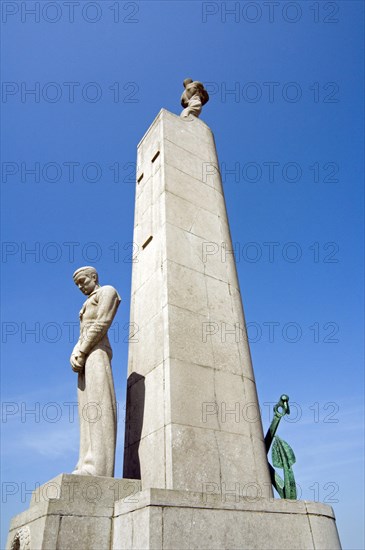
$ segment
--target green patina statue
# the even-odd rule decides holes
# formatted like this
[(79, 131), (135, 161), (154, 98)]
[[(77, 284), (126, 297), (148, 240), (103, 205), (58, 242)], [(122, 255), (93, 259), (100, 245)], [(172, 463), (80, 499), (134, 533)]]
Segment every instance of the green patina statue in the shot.
[(274, 406), (274, 417), (265, 438), (266, 451), (268, 452), (272, 443), (272, 462), (275, 467), (283, 469), (284, 473), (284, 480), (279, 476), (269, 462), (269, 467), (272, 483), (281, 498), (295, 500), (297, 496), (294, 474), (292, 467), (296, 460), (294, 452), (287, 442), (275, 435), (282, 417), (290, 413), (289, 400), (289, 396), (283, 394), (280, 398), (279, 402)]

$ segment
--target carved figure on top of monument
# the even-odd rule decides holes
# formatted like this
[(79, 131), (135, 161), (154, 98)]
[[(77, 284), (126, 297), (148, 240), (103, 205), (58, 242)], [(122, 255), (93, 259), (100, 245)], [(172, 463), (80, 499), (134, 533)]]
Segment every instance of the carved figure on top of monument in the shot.
[(80, 427), (80, 442), (79, 459), (73, 474), (114, 477), (114, 472), (116, 437), (116, 402), (113, 378), (111, 367), (112, 351), (107, 333), (119, 306), (121, 299), (116, 289), (111, 286), (100, 286), (96, 268), (89, 266), (78, 268), (73, 275), (74, 282), (87, 298), (80, 312), (80, 337), (72, 352), (70, 360), (73, 371), (78, 373), (78, 404)]
[(180, 116), (184, 118), (188, 117), (190, 114), (198, 118), (202, 110), (202, 106), (206, 104), (209, 100), (209, 96), (202, 83), (198, 81), (194, 81), (190, 78), (184, 80), (183, 84), (185, 89), (181, 97), (181, 104), (184, 108)]

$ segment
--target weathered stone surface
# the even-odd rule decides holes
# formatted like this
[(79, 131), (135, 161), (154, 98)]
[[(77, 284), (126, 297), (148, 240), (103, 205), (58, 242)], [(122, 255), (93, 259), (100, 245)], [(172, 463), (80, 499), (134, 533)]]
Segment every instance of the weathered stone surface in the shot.
[(18, 530), (27, 527), (30, 533), (30, 550), (99, 550), (109, 548), (111, 543), (112, 522), (115, 501), (124, 502), (134, 505), (138, 502), (136, 497), (141, 487), (139, 480), (120, 479), (103, 477), (65, 474), (61, 474), (40, 487), (33, 492), (29, 509), (13, 518), (10, 527), (7, 548), (9, 550)]
[[(190, 177), (197, 182), (201, 182), (205, 185), (210, 186), (220, 192), (222, 188), (219, 170), (213, 167), (218, 167), (218, 162), (212, 160), (214, 154), (213, 149), (207, 154), (203, 147), (206, 148), (205, 144), (201, 144), (199, 149), (194, 152), (189, 151), (183, 147), (183, 143), (178, 144), (167, 140), (163, 141), (164, 153), (164, 161), (170, 166), (174, 167)], [(194, 121), (194, 124), (200, 124), (200, 121)]]
[[(254, 498), (244, 498), (238, 495), (219, 492), (206, 494), (186, 491), (170, 491), (153, 489), (139, 493), (138, 503), (116, 503), (114, 525), (114, 548), (127, 548), (133, 550), (153, 549), (158, 548), (162, 550), (208, 548), (219, 550), (230, 548), (253, 550), (267, 549), (300, 550), (341, 549), (333, 513), (331, 507), (312, 502)], [(118, 546), (117, 541), (123, 541), (124, 545)]]
[(195, 180), (185, 173), (171, 165), (165, 163), (164, 168), (166, 191), (184, 199), (189, 202), (191, 202), (198, 207), (209, 211), (214, 214), (225, 216), (225, 207), (224, 198), (221, 191), (217, 190), (203, 181)]
[(57, 548), (64, 550), (99, 550), (109, 548), (111, 543), (112, 522), (111, 518), (99, 517), (74, 517), (64, 516), (62, 520), (57, 539)]
[(323, 517), (323, 516), (312, 513), (309, 517), (310, 526), (313, 538), (316, 543), (316, 547), (322, 550), (331, 550), (334, 548), (341, 548), (341, 544), (337, 530), (333, 528), (333, 523), (329, 521), (327, 517)]
[[(130, 386), (128, 396), (128, 404), (126, 413), (127, 417), (126, 419), (130, 427), (128, 434), (127, 446), (131, 445), (165, 426), (164, 412), (165, 408), (164, 381), (164, 365), (161, 363), (142, 378)], [(149, 410), (153, 410), (154, 414), (147, 415), (141, 414), (141, 407)]]
[(341, 549), (332, 508), (316, 502), (279, 500), (271, 498), (259, 498), (252, 493), (244, 497), (240, 487), (209, 484), (204, 492), (193, 492), (185, 490), (141, 489), (140, 482), (135, 480), (108, 478), (62, 474), (34, 491), (29, 509), (13, 519), (6, 548), (10, 550), (14, 538), (20, 530), (28, 530), (31, 550), (141, 550), (160, 550), (208, 548), (223, 550), (228, 548), (267, 549), (337, 550)]

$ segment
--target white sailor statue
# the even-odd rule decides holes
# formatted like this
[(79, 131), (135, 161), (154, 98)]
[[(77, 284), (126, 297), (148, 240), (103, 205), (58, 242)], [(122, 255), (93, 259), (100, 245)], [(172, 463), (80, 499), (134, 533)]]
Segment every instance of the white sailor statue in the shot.
[(80, 443), (79, 460), (73, 474), (114, 477), (117, 417), (116, 412), (116, 402), (113, 378), (111, 367), (112, 351), (108, 337), (107, 332), (112, 323), (121, 300), (117, 290), (111, 286), (100, 286), (97, 272), (94, 267), (86, 266), (78, 269), (73, 275), (74, 282), (87, 298), (80, 312), (80, 337), (73, 350), (70, 360), (73, 371), (78, 373), (78, 405), (80, 425)]

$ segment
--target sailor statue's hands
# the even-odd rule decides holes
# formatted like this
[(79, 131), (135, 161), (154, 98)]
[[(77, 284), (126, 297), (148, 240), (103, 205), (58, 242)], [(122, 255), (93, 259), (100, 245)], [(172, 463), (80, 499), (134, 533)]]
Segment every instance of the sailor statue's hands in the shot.
[(71, 366), (73, 371), (77, 373), (82, 373), (84, 369), (86, 361), (86, 354), (80, 351), (76, 345), (71, 355), (70, 360)]

